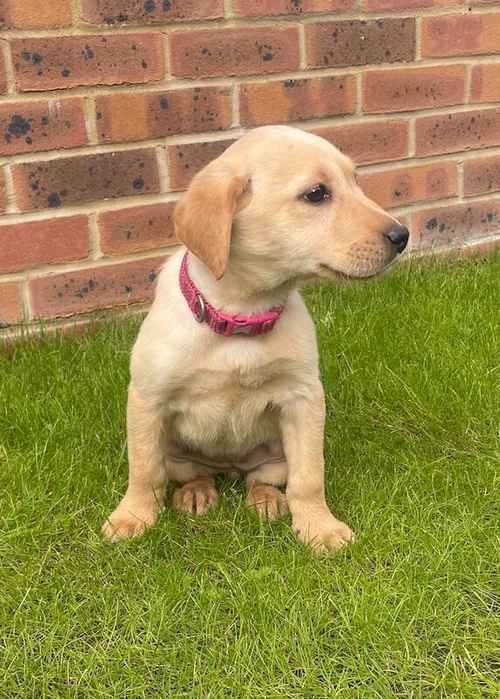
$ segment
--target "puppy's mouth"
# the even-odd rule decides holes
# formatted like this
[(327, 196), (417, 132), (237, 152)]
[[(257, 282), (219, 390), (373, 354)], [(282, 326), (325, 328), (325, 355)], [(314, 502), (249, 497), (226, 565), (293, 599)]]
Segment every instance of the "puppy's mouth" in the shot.
[(381, 268), (364, 271), (354, 271), (351, 273), (347, 273), (337, 270), (326, 264), (320, 264), (319, 269), (319, 277), (326, 279), (335, 279), (341, 281), (351, 280), (356, 279), (360, 280), (373, 278), (381, 274), (387, 270), (392, 266), (392, 262), (391, 262)]
[(323, 278), (327, 278), (329, 279), (333, 278), (341, 280), (346, 280), (350, 278), (349, 275), (337, 270), (326, 264), (319, 264), (319, 276)]

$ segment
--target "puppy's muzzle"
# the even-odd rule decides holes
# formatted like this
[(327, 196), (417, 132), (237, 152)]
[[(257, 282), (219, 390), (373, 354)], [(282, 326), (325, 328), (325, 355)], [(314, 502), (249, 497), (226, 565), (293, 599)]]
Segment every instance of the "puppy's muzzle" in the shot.
[(398, 253), (401, 253), (407, 246), (409, 238), (409, 231), (407, 227), (400, 224), (392, 224), (382, 232), (384, 237), (388, 240)]

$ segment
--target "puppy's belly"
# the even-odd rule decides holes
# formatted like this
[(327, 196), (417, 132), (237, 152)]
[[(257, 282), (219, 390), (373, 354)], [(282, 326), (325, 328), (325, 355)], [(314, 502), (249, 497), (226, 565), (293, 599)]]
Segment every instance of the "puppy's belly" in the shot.
[(213, 396), (203, 399), (199, 396), (193, 401), (183, 405), (183, 409), (174, 413), (169, 432), (169, 442), (167, 449), (169, 453), (180, 458), (192, 456), (194, 460), (207, 463), (212, 462), (219, 463), (222, 471), (235, 466), (245, 471), (254, 468), (256, 463), (265, 461), (266, 452), (272, 460), (282, 455), (278, 416), (278, 412), (270, 406), (267, 396), (256, 393), (252, 395)]

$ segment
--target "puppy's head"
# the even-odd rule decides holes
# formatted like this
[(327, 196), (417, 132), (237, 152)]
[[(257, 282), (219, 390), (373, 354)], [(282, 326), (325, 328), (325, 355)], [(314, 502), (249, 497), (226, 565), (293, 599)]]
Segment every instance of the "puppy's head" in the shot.
[(251, 266), (261, 274), (264, 268), (269, 286), (312, 276), (332, 277), (343, 276), (362, 278), (375, 275), (385, 269), (406, 246), (409, 234), (407, 229), (363, 194), (357, 183), (353, 163), (332, 145), (320, 137), (290, 127), (272, 126), (255, 129), (241, 138), (193, 178), (191, 185), (176, 207), (175, 222), (177, 236), (198, 257), (202, 260), (217, 278), (221, 278), (230, 264)]

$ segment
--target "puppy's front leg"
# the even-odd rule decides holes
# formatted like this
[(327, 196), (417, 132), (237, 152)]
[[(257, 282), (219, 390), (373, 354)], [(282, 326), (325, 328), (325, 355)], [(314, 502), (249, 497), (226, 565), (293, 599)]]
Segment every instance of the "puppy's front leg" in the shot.
[(292, 525), (301, 540), (320, 550), (337, 549), (352, 539), (353, 534), (348, 526), (334, 517), (326, 504), (324, 488), (324, 461), (323, 450), (325, 411), (323, 388), (319, 382), (312, 389), (309, 397), (293, 401), (282, 408), (281, 417), (281, 426), (284, 449), (288, 464), (287, 499), (292, 518)]
[(102, 528), (102, 533), (113, 541), (140, 535), (148, 527), (153, 526), (162, 507), (167, 483), (162, 446), (162, 433), (164, 428), (162, 411), (157, 404), (143, 398), (131, 384), (128, 391), (127, 422), (128, 454), (129, 464), (129, 481), (126, 493), (116, 510), (109, 516)]

